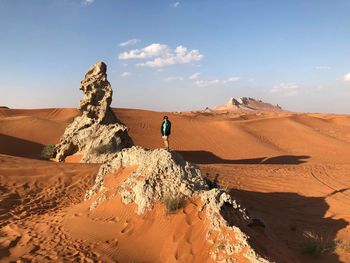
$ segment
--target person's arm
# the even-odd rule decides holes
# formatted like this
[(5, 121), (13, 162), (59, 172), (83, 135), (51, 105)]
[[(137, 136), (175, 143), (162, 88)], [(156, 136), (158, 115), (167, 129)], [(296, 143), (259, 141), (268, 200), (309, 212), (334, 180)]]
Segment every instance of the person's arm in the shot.
[(160, 131), (163, 136), (163, 121), (160, 127)]
[(169, 136), (171, 133), (171, 122), (169, 120)]

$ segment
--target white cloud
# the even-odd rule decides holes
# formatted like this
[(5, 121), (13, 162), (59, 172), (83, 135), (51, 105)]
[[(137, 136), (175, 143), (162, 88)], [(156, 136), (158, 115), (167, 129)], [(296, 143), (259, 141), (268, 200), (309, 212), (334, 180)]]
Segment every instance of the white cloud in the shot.
[(162, 67), (170, 65), (181, 64), (185, 64), (203, 59), (204, 56), (196, 49), (190, 51), (185, 47), (181, 46), (181, 45), (172, 50), (165, 44), (154, 43), (142, 49), (137, 49), (125, 52), (119, 54), (119, 59), (123, 60), (132, 59), (141, 59), (154, 58), (154, 59), (142, 63), (138, 63), (137, 66), (146, 67)]
[(83, 0), (83, 2), (82, 3), (86, 5), (89, 5), (93, 3), (95, 1), (93, 0)]
[(236, 82), (240, 80), (240, 77), (236, 76), (232, 77), (231, 77), (226, 80), (223, 80), (222, 83), (225, 84), (232, 82)]
[(279, 84), (274, 86), (270, 91), (270, 93), (280, 94), (284, 96), (294, 96), (298, 94), (299, 92), (299, 87), (297, 84), (293, 83), (281, 83)]
[(344, 81), (350, 81), (350, 73), (348, 73), (344, 75)]
[(162, 55), (163, 56), (158, 57), (153, 60), (142, 63), (137, 64), (138, 66), (151, 67), (162, 67), (170, 65), (181, 64), (186, 64), (194, 61), (198, 61), (202, 59), (203, 55), (199, 53), (199, 51), (198, 50), (194, 50), (188, 51), (187, 48), (186, 48), (182, 46), (178, 46), (174, 51), (175, 52), (167, 52)]
[[(231, 77), (225, 80), (221, 80), (217, 79), (213, 80), (198, 80), (193, 83), (196, 86), (201, 87), (205, 87), (213, 85), (218, 85), (218, 84), (222, 85), (233, 82), (236, 82), (240, 80), (240, 77), (234, 76), (236, 77)], [(194, 73), (192, 76), (195, 75)]]
[(119, 59), (123, 60), (134, 59), (141, 59), (155, 57), (161, 56), (166, 54), (170, 52), (170, 51), (167, 45), (162, 44), (154, 43), (142, 49), (137, 49), (125, 52), (119, 54)]
[(124, 72), (120, 75), (123, 77), (127, 77), (131, 75), (131, 73), (129, 72)]
[(130, 39), (126, 41), (119, 44), (119, 46), (123, 47), (128, 46), (134, 45), (140, 42), (140, 40), (138, 39)]
[(322, 65), (320, 66), (316, 66), (315, 69), (318, 70), (329, 70), (332, 68), (330, 66)]
[(163, 79), (166, 81), (177, 81), (175, 80), (182, 81), (183, 79), (183, 77), (168, 77)]
[(197, 77), (199, 77), (201, 73), (197, 72), (198, 73), (195, 73), (190, 76), (189, 75), (189, 79), (194, 80), (199, 78)]
[(198, 80), (194, 82), (194, 85), (200, 87), (205, 87), (218, 84), (220, 83), (220, 80), (216, 79), (214, 80)]
[(175, 2), (169, 5), (172, 6), (170, 7), (177, 8), (180, 4), (180, 2)]

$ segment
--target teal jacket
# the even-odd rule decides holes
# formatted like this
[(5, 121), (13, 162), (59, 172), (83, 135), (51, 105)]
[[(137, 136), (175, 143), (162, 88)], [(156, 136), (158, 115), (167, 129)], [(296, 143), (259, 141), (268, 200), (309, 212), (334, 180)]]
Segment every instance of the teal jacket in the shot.
[(171, 123), (168, 119), (167, 121), (163, 121), (161, 127), (161, 132), (162, 136), (169, 136), (171, 133)]

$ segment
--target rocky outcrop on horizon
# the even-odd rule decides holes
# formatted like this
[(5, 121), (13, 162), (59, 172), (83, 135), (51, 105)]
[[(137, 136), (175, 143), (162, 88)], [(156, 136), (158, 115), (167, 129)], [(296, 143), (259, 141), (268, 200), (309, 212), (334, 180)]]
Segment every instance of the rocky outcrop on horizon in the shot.
[(94, 162), (98, 163), (103, 162), (106, 158), (105, 156), (133, 145), (132, 141), (128, 134), (127, 127), (119, 122), (117, 118), (110, 108), (113, 93), (112, 88), (107, 78), (107, 65), (103, 62), (98, 62), (90, 68), (81, 82), (80, 88), (83, 92), (83, 98), (80, 102), (80, 106), (81, 116), (76, 117), (72, 123), (68, 125), (59, 143), (56, 147), (56, 159), (59, 161), (64, 161), (66, 157), (75, 153), (79, 152), (82, 156), (81, 162), (89, 163)]
[(261, 100), (257, 100), (253, 98), (249, 97), (241, 97), (237, 99), (232, 97), (229, 100), (226, 104), (215, 107), (210, 111), (229, 112), (233, 111), (252, 112), (257, 112), (255, 111), (264, 112), (279, 112), (284, 110), (278, 105), (274, 105), (269, 103), (264, 102)]

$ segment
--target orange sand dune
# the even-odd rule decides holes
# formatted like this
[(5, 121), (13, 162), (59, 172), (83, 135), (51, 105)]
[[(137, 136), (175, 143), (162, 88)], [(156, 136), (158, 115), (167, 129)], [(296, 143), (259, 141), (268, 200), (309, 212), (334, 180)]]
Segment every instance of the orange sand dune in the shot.
[[(350, 115), (277, 113), (257, 113), (245, 115), (231, 114), (166, 113), (129, 109), (115, 109), (118, 118), (129, 127), (129, 132), (135, 144), (150, 148), (163, 147), (160, 135), (160, 125), (163, 115), (167, 114), (172, 122), (171, 148), (181, 153), (185, 158), (199, 165), (203, 175), (232, 190), (232, 194), (241, 200), (251, 214), (262, 219), (266, 226), (264, 232), (274, 244), (279, 244), (278, 250), (272, 246), (269, 255), (276, 258), (281, 262), (350, 262), (350, 173)], [(129, 262), (139, 262), (143, 259), (152, 262), (205, 262), (210, 245), (203, 243), (200, 229), (205, 226), (190, 205), (170, 217), (162, 216), (163, 210), (161, 204), (154, 210), (140, 217), (135, 216), (133, 207), (127, 207), (117, 202), (109, 203), (92, 213), (87, 212), (88, 203), (82, 203), (83, 195), (92, 183), (99, 165), (85, 164), (62, 164), (26, 158), (39, 159), (42, 145), (57, 143), (66, 126), (79, 111), (71, 109), (19, 110), (0, 109), (0, 160), (0, 216), (1, 220), (0, 239), (0, 261), (6, 262), (20, 258), (42, 261), (95, 260)], [(317, 257), (302, 253), (306, 239), (302, 236), (308, 231), (321, 236), (326, 240), (337, 240), (337, 246), (332, 246), (331, 253), (324, 253)], [(119, 177), (125, 176), (131, 171), (120, 171)]]
[(26, 116), (30, 116), (45, 119), (62, 121), (66, 121), (70, 120), (76, 116), (80, 114), (78, 109), (70, 108), (65, 109), (57, 108), (50, 108), (48, 109), (0, 109), (0, 116), (3, 117), (11, 117)]
[[(99, 165), (73, 164), (64, 164), (23, 158), (0, 154), (0, 262), (11, 262), (19, 259), (23, 262), (30, 262), (34, 255), (37, 262), (57, 261), (57, 252), (65, 254), (65, 258), (69, 260), (68, 253), (74, 253), (86, 245), (78, 243), (75, 248), (74, 240), (69, 239), (62, 230), (61, 224), (65, 214), (62, 208), (81, 202), (87, 188), (93, 184), (95, 175), (99, 169)], [(90, 252), (86, 248), (86, 258)]]
[[(270, 113), (259, 117), (255, 114), (246, 116), (243, 120), (236, 117), (231, 118), (230, 115), (200, 115), (190, 116), (178, 114), (168, 114), (173, 122), (171, 141), (173, 148), (186, 156), (194, 153), (201, 153), (201, 160), (219, 157), (226, 162), (230, 160), (234, 163), (240, 160), (246, 160), (260, 158), (267, 158), (283, 156), (307, 156), (308, 162), (349, 163), (350, 143), (350, 116), (334, 116), (331, 122), (324, 121), (319, 125), (320, 119), (328, 117), (324, 113), (315, 116), (303, 114), (277, 113)], [(153, 148), (162, 146), (159, 136), (160, 124), (163, 113), (134, 110), (115, 110), (116, 114), (130, 129), (130, 133), (136, 144), (146, 147)], [(334, 122), (338, 117), (342, 124), (334, 125)]]
[(14, 137), (42, 144), (54, 144), (58, 143), (59, 139), (63, 132), (68, 122), (72, 121), (74, 117), (78, 115), (79, 111), (75, 109), (46, 109), (42, 110), (0, 110), (0, 134), (3, 134)]
[[(166, 215), (164, 208), (161, 204), (157, 205), (154, 210), (148, 212), (141, 216), (135, 214), (136, 205), (131, 205), (125, 206), (119, 198), (114, 198), (104, 203), (91, 212), (87, 212), (92, 201), (86, 202), (76, 206), (71, 209), (66, 218), (64, 224), (65, 228), (72, 237), (83, 238), (90, 242), (101, 242), (96, 248), (103, 261), (138, 262), (203, 262), (207, 261), (210, 244), (205, 241), (205, 231), (207, 227), (204, 221), (205, 216), (203, 212), (199, 212), (196, 203), (188, 203), (182, 210), (175, 214)], [(114, 186), (121, 182), (129, 176), (135, 170), (131, 167), (105, 177), (106, 186), (110, 185)]]

